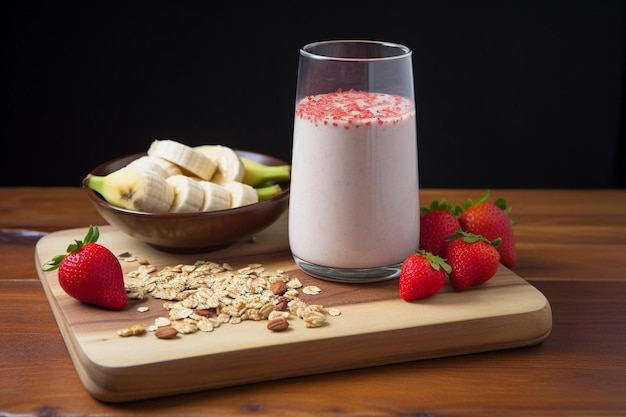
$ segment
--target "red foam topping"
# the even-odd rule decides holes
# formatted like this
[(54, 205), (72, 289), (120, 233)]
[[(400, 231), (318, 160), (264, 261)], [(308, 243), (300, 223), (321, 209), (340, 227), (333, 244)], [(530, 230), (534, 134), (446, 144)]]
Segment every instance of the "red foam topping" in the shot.
[(352, 90), (344, 91), (340, 89), (335, 92), (312, 96), (308, 96), (299, 103), (296, 110), (297, 117), (313, 122), (336, 127), (342, 126), (346, 129), (353, 127), (368, 126), (375, 124), (381, 125), (387, 123), (395, 124), (413, 115), (413, 106), (410, 100), (400, 96)]

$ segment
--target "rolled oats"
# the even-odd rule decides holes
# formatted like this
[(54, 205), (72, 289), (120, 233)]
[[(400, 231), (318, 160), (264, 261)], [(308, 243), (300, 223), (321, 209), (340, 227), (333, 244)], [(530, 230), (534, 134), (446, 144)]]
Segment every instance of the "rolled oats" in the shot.
[(154, 324), (158, 327), (162, 327), (169, 326), (171, 325), (171, 321), (169, 318), (163, 317), (157, 317), (155, 320)]
[[(308, 304), (299, 298), (300, 292), (307, 295), (318, 295), (322, 290), (314, 285), (303, 286), (302, 282), (296, 277), (290, 277), (283, 270), (267, 271), (262, 264), (251, 263), (237, 270), (227, 263), (220, 264), (209, 261), (197, 261), (191, 264), (182, 264), (166, 266), (159, 270), (147, 261), (129, 253), (123, 258), (129, 262), (136, 261), (139, 268), (127, 273), (126, 288), (128, 297), (141, 300), (148, 296), (163, 300), (163, 308), (168, 311), (167, 317), (157, 317), (148, 330), (155, 331), (166, 328), (161, 334), (191, 334), (199, 331), (211, 332), (223, 324), (237, 324), (247, 320), (260, 321), (280, 320), (285, 322), (291, 317), (298, 317), (309, 328), (322, 326), (326, 321), (326, 315), (335, 316), (340, 314), (339, 309), (326, 309), (320, 304)], [(126, 334), (128, 329), (121, 329), (118, 334)], [(147, 311), (146, 307), (139, 307), (137, 311)]]
[(139, 335), (145, 332), (145, 326), (141, 324), (135, 324), (129, 328), (117, 330), (117, 334), (122, 337), (127, 337), (132, 336)]
[(341, 315), (341, 310), (340, 310), (336, 308), (329, 308), (325, 311), (331, 316), (337, 316)]
[(198, 328), (195, 322), (191, 321), (181, 320), (175, 320), (177, 321), (172, 321), (171, 326), (172, 327), (182, 334), (186, 334), (195, 333), (198, 329)]
[(131, 329), (129, 328), (124, 328), (126, 329), (121, 329), (117, 331), (117, 334), (122, 337), (128, 337), (133, 335), (133, 333)]
[(170, 309), (169, 314), (169, 319), (172, 321), (183, 319), (188, 317), (193, 313), (193, 309), (179, 305), (177, 305)]
[(321, 327), (325, 323), (326, 319), (325, 315), (319, 311), (309, 309), (305, 309), (303, 316), (304, 321), (306, 326), (310, 328)]
[(300, 288), (302, 287), (302, 283), (300, 281), (297, 277), (290, 279), (286, 284), (287, 287), (291, 289), (295, 289)]
[(291, 314), (287, 311), (282, 311), (274, 310), (268, 315), (267, 319), (269, 320), (273, 320), (279, 318), (287, 319), (290, 315)]
[(311, 285), (312, 286), (307, 286), (302, 289), (302, 291), (304, 294), (311, 295), (316, 295), (320, 293), (321, 291), (321, 289), (319, 287)]
[(209, 319), (205, 317), (202, 317), (196, 321), (196, 325), (198, 329), (199, 330), (205, 332), (209, 332), (213, 331), (214, 327), (213, 322)]

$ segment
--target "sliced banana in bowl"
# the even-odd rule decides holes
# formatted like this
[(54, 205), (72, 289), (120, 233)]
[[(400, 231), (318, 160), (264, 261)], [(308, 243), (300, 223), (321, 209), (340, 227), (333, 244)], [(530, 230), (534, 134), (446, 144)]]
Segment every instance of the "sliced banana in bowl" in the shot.
[[(143, 153), (128, 155), (106, 162), (92, 170), (83, 180), (82, 184), (87, 196), (104, 219), (119, 230), (159, 250), (174, 253), (198, 253), (215, 251), (231, 245), (240, 240), (248, 238), (271, 225), (287, 210), (289, 198), (289, 163), (271, 156), (248, 151), (232, 150), (238, 157), (271, 169), (267, 180), (254, 187), (239, 181), (225, 181), (223, 185), (199, 176), (184, 168), (180, 174), (173, 171), (161, 180), (157, 178), (163, 169), (156, 168), (142, 172), (141, 166), (150, 166), (146, 160), (138, 161), (146, 156), (163, 158), (157, 155)], [(158, 195), (152, 195), (151, 188), (119, 179), (108, 182), (102, 179), (114, 177), (115, 172), (128, 166), (138, 173), (136, 177), (145, 178), (146, 183), (163, 185)], [(125, 204), (114, 204), (116, 199), (125, 200)], [(151, 204), (147, 210), (144, 205), (147, 201)], [(256, 177), (262, 176), (260, 172), (254, 172)], [(96, 186), (105, 183), (108, 187)], [(216, 173), (220, 165), (216, 162)], [(196, 168), (197, 172), (202, 172), (201, 168)]]
[(234, 150), (229, 147), (221, 145), (201, 145), (193, 148), (194, 150), (199, 152), (216, 162), (216, 169), (210, 181), (220, 185), (225, 185), (233, 181), (240, 182), (243, 180), (245, 172), (245, 167), (243, 162)]
[(189, 146), (176, 141), (167, 139), (165, 140), (154, 140), (147, 151), (148, 156), (153, 156), (162, 158), (180, 167), (185, 175), (198, 177), (204, 180), (211, 180), (217, 169), (217, 165), (216, 161), (205, 154), (196, 150)]

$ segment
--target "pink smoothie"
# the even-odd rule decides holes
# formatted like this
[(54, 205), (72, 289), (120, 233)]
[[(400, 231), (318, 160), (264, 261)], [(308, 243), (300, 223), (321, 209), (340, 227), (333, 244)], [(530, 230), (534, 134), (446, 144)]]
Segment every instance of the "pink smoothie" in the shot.
[(411, 101), (398, 96), (349, 90), (304, 98), (297, 106), (294, 126), (291, 187), (289, 215), (289, 239), (292, 252), (296, 257), (313, 264), (338, 268), (369, 268), (393, 265), (401, 262), (419, 247), (419, 202), (415, 108)]

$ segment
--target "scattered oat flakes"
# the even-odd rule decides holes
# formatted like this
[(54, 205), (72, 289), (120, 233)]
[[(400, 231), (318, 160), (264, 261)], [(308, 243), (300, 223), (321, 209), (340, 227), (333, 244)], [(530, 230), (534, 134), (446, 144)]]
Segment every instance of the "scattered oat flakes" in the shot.
[(287, 319), (290, 315), (291, 314), (287, 311), (279, 311), (275, 310), (269, 313), (268, 320), (274, 320), (272, 319), (282, 318)]
[(301, 288), (302, 287), (302, 283), (300, 281), (297, 277), (295, 277), (291, 279), (286, 284), (288, 288), (293, 289)]
[(203, 317), (196, 321), (196, 325), (198, 329), (199, 330), (205, 332), (212, 332), (215, 327), (213, 323), (210, 319)]
[(303, 317), (306, 327), (314, 328), (315, 327), (321, 327), (325, 323), (326, 319), (325, 315), (322, 312), (313, 310), (307, 309), (304, 313)]
[(304, 294), (311, 295), (316, 295), (320, 293), (321, 291), (322, 290), (318, 287), (313, 285), (311, 285), (303, 288), (302, 291)]
[(158, 327), (162, 327), (171, 325), (171, 322), (169, 318), (161, 317), (157, 317), (155, 320), (154, 324)]
[(139, 306), (137, 309), (137, 311), (141, 313), (149, 311), (149, 307), (145, 306)]
[(186, 321), (182, 320), (175, 320), (177, 321), (172, 321), (171, 326), (172, 327), (182, 334), (187, 334), (196, 332), (198, 330), (197, 325), (193, 322)]
[(126, 337), (138, 335), (142, 334), (145, 330), (145, 326), (141, 324), (135, 324), (129, 328), (117, 330), (117, 334), (122, 337)]
[(341, 315), (341, 311), (339, 309), (335, 308), (330, 308), (326, 309), (326, 311), (329, 315), (333, 316), (337, 316)]
[[(209, 261), (197, 261), (191, 264), (181, 264), (163, 267), (159, 270), (147, 261), (138, 258), (128, 253), (126, 258), (134, 258), (139, 265), (137, 269), (126, 274), (126, 288), (128, 297), (141, 300), (148, 296), (163, 300), (163, 308), (168, 311), (168, 317), (157, 317), (154, 323), (147, 328), (152, 331), (168, 326), (180, 334), (190, 334), (198, 331), (211, 332), (223, 324), (237, 324), (247, 320), (266, 321), (281, 319), (300, 318), (308, 328), (325, 325), (326, 315), (335, 316), (341, 313), (336, 309), (326, 309), (320, 304), (308, 304), (299, 298), (299, 292), (309, 295), (319, 294), (321, 289), (314, 285), (304, 287), (298, 278), (288, 276), (283, 270), (267, 271), (261, 264), (251, 263), (239, 269), (235, 269), (227, 263), (220, 264)], [(138, 311), (146, 311), (139, 307)]]
[(129, 328), (124, 328), (126, 329), (121, 329), (117, 331), (117, 334), (122, 337), (126, 337), (131, 336), (133, 335), (132, 330)]

